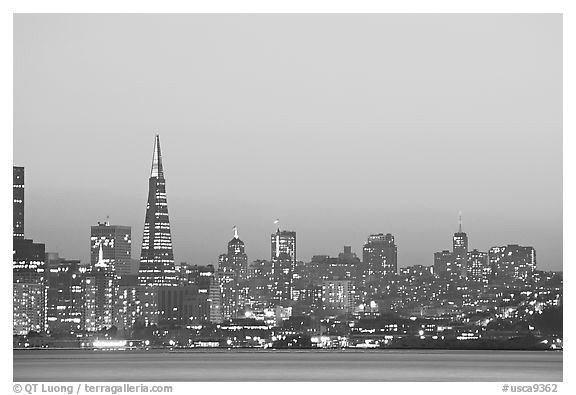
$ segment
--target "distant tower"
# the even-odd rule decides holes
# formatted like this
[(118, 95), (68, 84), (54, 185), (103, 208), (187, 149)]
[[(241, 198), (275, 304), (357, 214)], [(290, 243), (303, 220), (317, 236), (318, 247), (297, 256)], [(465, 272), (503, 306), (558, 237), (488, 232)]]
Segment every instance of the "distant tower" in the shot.
[(463, 279), (467, 277), (468, 246), (468, 238), (466, 233), (462, 232), (462, 214), (460, 211), (459, 216), (459, 227), (458, 232), (454, 233), (453, 240), (453, 252), (455, 261), (457, 268), (460, 271), (460, 275)]
[(247, 272), (247, 256), (245, 252), (245, 245), (243, 241), (239, 238), (238, 234), (237, 227), (234, 227), (234, 237), (229, 241), (227, 255), (229, 264), (233, 267), (237, 278), (237, 281), (245, 279)]
[(219, 280), (216, 276), (212, 276), (210, 281), (208, 297), (209, 313), (209, 321), (212, 323), (222, 323), (224, 319), (223, 316), (221, 301), (221, 290), (219, 284), (218, 285)]
[(219, 276), (222, 292), (222, 306), (224, 319), (236, 318), (240, 316), (244, 307), (243, 298), (241, 298), (241, 282), (246, 280), (248, 265), (244, 242), (239, 238), (237, 228), (234, 226), (234, 237), (229, 241), (228, 245), (227, 254), (221, 254), (219, 258)]
[(156, 134), (151, 173), (149, 180), (149, 190), (142, 244), (139, 273), (139, 284), (145, 286), (176, 286), (178, 282), (174, 262), (165, 183), (160, 146), (159, 135)]
[(13, 238), (24, 238), (24, 167), (13, 166)]
[(275, 302), (280, 304), (292, 299), (293, 287), (293, 276), (296, 266), (296, 232), (292, 231), (281, 231), (278, 227), (276, 232), (271, 235), (271, 251), (273, 290)]
[(281, 253), (286, 253), (295, 264), (296, 260), (296, 232), (292, 231), (281, 231), (279, 227), (278, 227), (276, 232), (271, 235), (271, 257), (273, 261), (279, 257)]

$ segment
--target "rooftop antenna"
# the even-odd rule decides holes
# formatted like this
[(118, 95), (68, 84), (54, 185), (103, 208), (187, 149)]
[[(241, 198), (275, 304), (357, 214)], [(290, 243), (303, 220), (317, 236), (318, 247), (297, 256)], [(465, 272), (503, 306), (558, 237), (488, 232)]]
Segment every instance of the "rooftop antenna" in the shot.
[(105, 224), (107, 225), (105, 226), (109, 226), (110, 225), (109, 220), (109, 216), (107, 215)]
[(459, 233), (462, 233), (462, 211), (459, 211)]
[(233, 228), (234, 234), (234, 238), (237, 239), (239, 238), (237, 228), (235, 224)]

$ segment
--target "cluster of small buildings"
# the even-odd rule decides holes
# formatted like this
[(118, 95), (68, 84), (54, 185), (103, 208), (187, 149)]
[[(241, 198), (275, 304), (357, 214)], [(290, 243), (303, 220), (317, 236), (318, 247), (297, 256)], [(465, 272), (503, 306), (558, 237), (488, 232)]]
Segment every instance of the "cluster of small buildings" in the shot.
[(17, 339), (31, 345), (32, 333), (39, 343), (83, 346), (113, 339), (129, 339), (142, 344), (173, 347), (274, 347), (278, 346), (347, 347), (378, 348), (409, 338), (436, 340), (469, 340), (496, 336), (489, 323), (502, 319), (521, 320), (562, 303), (562, 273), (537, 271), (535, 248), (513, 245), (491, 247), (487, 252), (468, 249), (468, 236), (461, 229), (453, 235), (453, 249), (434, 253), (434, 265), (397, 268), (397, 248), (393, 234), (371, 234), (362, 249), (361, 260), (347, 245), (337, 257), (316, 255), (308, 262), (297, 261), (295, 232), (278, 229), (270, 237), (271, 259), (249, 261), (236, 227), (225, 252), (219, 256), (217, 265), (174, 264), (164, 175), (158, 135), (155, 144), (140, 259), (132, 259), (131, 227), (110, 224), (108, 220), (91, 227), (89, 264), (62, 258), (56, 253), (46, 252), (44, 245), (24, 238), (24, 168), (14, 167), (13, 333)]

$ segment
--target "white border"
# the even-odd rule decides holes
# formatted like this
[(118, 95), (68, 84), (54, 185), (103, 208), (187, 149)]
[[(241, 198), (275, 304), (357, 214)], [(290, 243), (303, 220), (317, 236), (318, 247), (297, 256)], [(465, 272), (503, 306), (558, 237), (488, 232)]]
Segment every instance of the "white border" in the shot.
[[(175, 13), (187, 12), (248, 13), (287, 12), (310, 13), (362, 13), (366, 12), (405, 13), (563, 13), (564, 35), (564, 135), (563, 139), (564, 157), (564, 186), (563, 191), (564, 211), (564, 253), (565, 303), (568, 307), (565, 319), (564, 383), (560, 383), (559, 393), (573, 392), (574, 380), (570, 372), (574, 370), (572, 340), (569, 330), (573, 328), (574, 320), (570, 312), (574, 299), (571, 286), (574, 275), (574, 252), (569, 248), (574, 237), (573, 225), (575, 196), (574, 191), (574, 99), (574, 71), (576, 67), (574, 60), (576, 30), (574, 26), (574, 1), (511, 1), (500, 0), (466, 1), (446, 0), (438, 1), (424, 0), (404, 1), (360, 0), (352, 1), (292, 0), (280, 1), (264, 0), (156, 1), (147, 0), (135, 1), (104, 0), (96, 1), (41, 1), (13, 1), (2, 3), (2, 12), (0, 18), (2, 61), (0, 65), (2, 71), (0, 124), (3, 135), (1, 147), (4, 162), (1, 168), (2, 202), (3, 218), (10, 218), (11, 196), (12, 133), (13, 129), (12, 87), (12, 13), (83, 13), (97, 12), (114, 13)], [(281, 394), (296, 391), (350, 393), (360, 390), (395, 391), (420, 391), (426, 393), (501, 393), (501, 383), (351, 383), (347, 384), (327, 383), (164, 383), (174, 385), (175, 393), (190, 393), (203, 391), (230, 392), (262, 390)], [(2, 393), (12, 393), (12, 358), (11, 343), (5, 339), (11, 339), (11, 278), (8, 272), (11, 268), (11, 221), (4, 220), (0, 237), (3, 259), (1, 307), (5, 323), (1, 328), (2, 362)]]

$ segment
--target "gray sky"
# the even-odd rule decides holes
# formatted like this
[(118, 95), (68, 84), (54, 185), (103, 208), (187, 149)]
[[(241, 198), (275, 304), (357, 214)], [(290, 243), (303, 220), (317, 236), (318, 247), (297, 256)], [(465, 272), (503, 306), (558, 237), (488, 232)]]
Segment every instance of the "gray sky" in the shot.
[(133, 257), (139, 257), (155, 131), (160, 134), (176, 262), (215, 263), (231, 238), (234, 224), (245, 242), (249, 259), (269, 258), (274, 218), (280, 218), (282, 228), (297, 231), (298, 258), (307, 262), (314, 253), (335, 255), (347, 244), (361, 257), (361, 246), (370, 233), (389, 232), (396, 236), (400, 266), (433, 263), (433, 252), (450, 248), (452, 232), (456, 231), (458, 210), (462, 213), (471, 248), (485, 249), (510, 243), (535, 246), (539, 269), (562, 269), (562, 18), (560, 14), (300, 15), (26, 15), (14, 17), (14, 164), (26, 167), (26, 236), (45, 243), (48, 251), (58, 251), (61, 256), (89, 261), (89, 227), (109, 215), (112, 223), (133, 226)]

